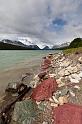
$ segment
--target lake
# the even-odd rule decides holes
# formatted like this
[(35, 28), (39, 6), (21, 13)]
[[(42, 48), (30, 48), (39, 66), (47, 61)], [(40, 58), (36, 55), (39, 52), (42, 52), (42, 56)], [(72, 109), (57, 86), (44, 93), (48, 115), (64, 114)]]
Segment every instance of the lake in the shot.
[(46, 55), (50, 53), (54, 53), (58, 51), (52, 50), (0, 50), (0, 70), (8, 69), (9, 68), (16, 65), (17, 64), (22, 62), (27, 61), (29, 62), (34, 60), (38, 58), (41, 58)]

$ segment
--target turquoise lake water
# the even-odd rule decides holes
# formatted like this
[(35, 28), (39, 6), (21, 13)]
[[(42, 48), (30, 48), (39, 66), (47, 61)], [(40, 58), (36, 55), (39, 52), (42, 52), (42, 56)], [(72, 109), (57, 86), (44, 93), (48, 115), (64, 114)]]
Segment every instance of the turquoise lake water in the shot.
[(54, 53), (57, 51), (51, 50), (0, 50), (0, 70), (7, 69), (10, 67), (15, 66), (13, 65), (26, 61), (24, 60), (29, 61), (33, 61), (34, 59), (41, 58), (43, 56), (47, 55), (49, 53)]

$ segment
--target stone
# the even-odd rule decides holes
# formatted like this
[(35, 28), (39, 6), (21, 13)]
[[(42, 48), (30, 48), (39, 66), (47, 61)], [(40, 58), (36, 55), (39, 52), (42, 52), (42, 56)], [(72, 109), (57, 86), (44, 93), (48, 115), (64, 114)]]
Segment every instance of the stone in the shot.
[(53, 108), (52, 112), (53, 112), (52, 116), (54, 120), (53, 123), (54, 124), (82, 124), (82, 107), (77, 105), (66, 103), (68, 104), (65, 104), (61, 106), (54, 108)]
[(49, 123), (44, 121), (42, 124), (49, 124)]
[(63, 61), (60, 65), (62, 67), (66, 67), (70, 65), (72, 63), (68, 60)]
[(57, 100), (60, 96), (61, 94), (61, 91), (59, 90), (57, 90), (56, 93), (53, 93), (53, 97), (54, 95)]
[(64, 74), (65, 72), (65, 76), (68, 76), (70, 74), (68, 70), (65, 70)]
[(60, 79), (56, 79), (57, 83), (58, 84), (64, 83), (62, 82), (63, 78), (63, 77), (58, 78)]
[(75, 84), (74, 88), (80, 90), (80, 86), (76, 85)]
[(49, 58), (45, 57), (45, 59), (44, 57), (41, 65), (41, 69), (45, 70), (49, 68), (51, 64), (51, 60)]
[(55, 77), (57, 75), (53, 73), (54, 74), (49, 74), (50, 77)]
[(33, 88), (33, 92), (31, 98), (34, 100), (40, 102), (38, 101), (48, 100), (50, 100), (48, 99), (52, 96), (53, 92), (56, 92), (57, 88), (57, 83), (55, 79), (53, 78), (49, 78), (45, 80), (43, 80), (34, 90)]
[(68, 101), (67, 96), (61, 96), (60, 98), (59, 96), (58, 102), (59, 100), (59, 105), (63, 105), (64, 103), (68, 103)]
[(59, 74), (62, 78), (65, 74), (65, 69), (62, 69), (62, 70), (58, 72), (58, 76)]
[(81, 65), (82, 63), (82, 57), (79, 57), (78, 61), (79, 61)]
[(61, 82), (63, 83), (59, 84), (58, 85), (59, 88), (65, 86), (65, 83)]
[(69, 77), (69, 78), (72, 84), (73, 83), (79, 83), (79, 80), (75, 79), (70, 76)]
[(42, 101), (38, 102), (36, 100), (36, 104), (39, 105), (41, 102)]
[(71, 77), (79, 81), (81, 80), (80, 76), (77, 74), (72, 74)]
[(75, 65), (74, 67), (70, 66), (68, 67), (67, 68), (68, 71), (71, 75), (73, 73), (77, 73), (78, 71), (78, 69)]
[(59, 102), (55, 96), (52, 96), (53, 99), (56, 104), (59, 104)]
[(69, 92), (72, 97), (75, 97), (75, 94), (70, 88)]
[(51, 102), (53, 102), (55, 101), (51, 98), (49, 98), (50, 103)]
[(38, 75), (35, 75), (33, 79), (29, 84), (29, 86), (32, 86), (30, 87), (35, 88), (39, 82), (40, 79), (39, 79)]
[(46, 107), (46, 106), (44, 102), (46, 101), (42, 102), (38, 105), (38, 107), (41, 111), (45, 111)]
[(17, 92), (17, 88), (19, 84), (20, 83), (14, 82), (13, 83), (9, 83), (6, 89), (6, 91), (13, 92)]
[(78, 68), (75, 66), (76, 67), (71, 67), (73, 68), (73, 72), (76, 73), (78, 72)]
[(80, 71), (79, 76), (81, 79), (82, 77), (82, 71)]
[(58, 61), (63, 62), (65, 59), (65, 57), (61, 57), (63, 58)]
[(44, 71), (40, 73), (39, 72), (38, 77), (41, 79), (43, 79), (47, 73), (47, 72)]
[(35, 88), (37, 86), (38, 82), (37, 80), (35, 81), (31, 81), (29, 85), (30, 87)]
[(54, 103), (51, 103), (51, 107), (58, 107), (58, 104)]
[(64, 96), (68, 94), (69, 93), (69, 89), (65, 87), (65, 88), (61, 90), (61, 96)]
[(23, 101), (19, 102), (16, 102), (14, 109), (12, 120), (19, 123), (20, 124), (32, 124), (36, 117), (38, 116), (39, 112), (38, 113), (37, 108), (36, 103), (35, 103), (30, 99), (28, 100)]

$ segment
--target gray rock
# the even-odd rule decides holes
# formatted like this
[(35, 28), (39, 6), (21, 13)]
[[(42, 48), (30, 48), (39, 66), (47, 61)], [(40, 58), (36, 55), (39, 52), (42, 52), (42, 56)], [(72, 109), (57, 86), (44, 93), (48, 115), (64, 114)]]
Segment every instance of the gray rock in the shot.
[(61, 96), (67, 95), (69, 93), (69, 89), (67, 88), (65, 88), (61, 90)]

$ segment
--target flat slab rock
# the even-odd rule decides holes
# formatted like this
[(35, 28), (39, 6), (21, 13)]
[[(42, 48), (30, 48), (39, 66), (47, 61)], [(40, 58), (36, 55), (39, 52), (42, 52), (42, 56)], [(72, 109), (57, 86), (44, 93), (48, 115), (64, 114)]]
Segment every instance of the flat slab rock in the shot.
[(53, 124), (82, 124), (82, 106), (75, 105), (73, 104), (67, 104), (69, 103), (63, 105), (53, 109), (53, 117), (54, 121)]

